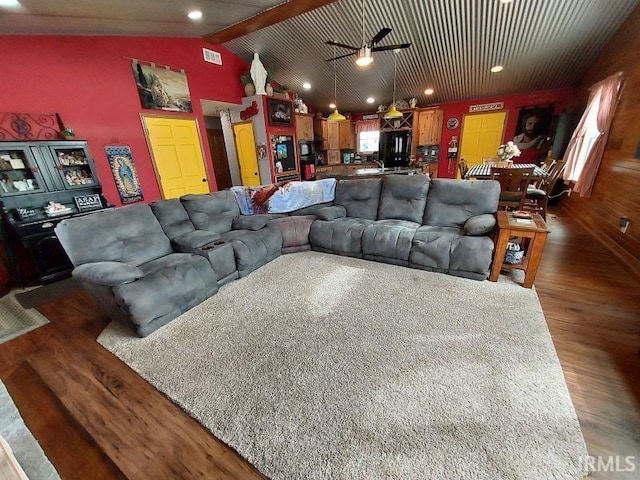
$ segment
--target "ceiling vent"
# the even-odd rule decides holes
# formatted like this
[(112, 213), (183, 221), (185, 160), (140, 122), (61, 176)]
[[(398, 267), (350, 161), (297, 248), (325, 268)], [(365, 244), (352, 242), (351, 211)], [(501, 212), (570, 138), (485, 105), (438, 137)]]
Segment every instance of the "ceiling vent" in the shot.
[(204, 48), (203, 49), (203, 56), (205, 61), (211, 63), (219, 65), (222, 65), (222, 58), (220, 53)]

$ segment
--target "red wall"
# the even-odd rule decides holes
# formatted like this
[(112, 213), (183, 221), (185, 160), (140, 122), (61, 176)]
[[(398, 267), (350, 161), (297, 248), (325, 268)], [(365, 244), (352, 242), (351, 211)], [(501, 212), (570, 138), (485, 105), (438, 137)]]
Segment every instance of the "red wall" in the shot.
[[(242, 71), (248, 69), (248, 64), (221, 46), (208, 44), (198, 39), (141, 37), (40, 36), (0, 36), (0, 56), (3, 72), (0, 90), (0, 112), (47, 113), (59, 112), (66, 127), (74, 129), (78, 139), (86, 139), (95, 159), (105, 195), (110, 202), (119, 205), (120, 201), (104, 150), (104, 146), (117, 144), (130, 146), (139, 175), (146, 203), (162, 198), (141, 123), (140, 113), (154, 113), (166, 116), (185, 115), (198, 119), (211, 190), (217, 190), (202, 116), (201, 99), (239, 103), (244, 91), (239, 79)], [(184, 70), (187, 76), (194, 114), (182, 114), (142, 109), (132, 71), (131, 58)], [(202, 47), (221, 52), (223, 61), (223, 66), (203, 62)]]
[[(443, 110), (443, 124), (441, 141), (440, 158), (438, 173), (438, 177), (455, 177), (457, 165), (450, 165), (446, 158), (447, 146), (453, 135), (461, 139), (462, 128), (464, 115), (469, 113), (469, 106), (497, 102), (504, 102), (504, 108), (507, 112), (507, 122), (503, 142), (514, 139), (519, 112), (522, 107), (546, 106), (554, 103), (554, 115), (562, 113), (574, 93), (572, 87), (558, 90), (534, 92), (509, 96), (483, 98), (439, 105)], [(449, 130), (446, 125), (448, 119), (454, 117), (459, 120), (459, 126), (453, 130)]]

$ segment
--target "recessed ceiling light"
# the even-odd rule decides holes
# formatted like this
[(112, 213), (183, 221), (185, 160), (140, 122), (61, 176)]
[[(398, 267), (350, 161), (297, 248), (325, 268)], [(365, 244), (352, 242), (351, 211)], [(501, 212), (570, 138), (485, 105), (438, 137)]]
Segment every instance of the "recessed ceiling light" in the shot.
[(504, 67), (500, 65), (496, 65), (490, 69), (491, 72), (496, 73), (500, 72), (502, 71)]
[(188, 17), (193, 20), (197, 20), (202, 18), (203, 15), (202, 11), (198, 10), (194, 10), (188, 13)]
[(366, 100), (367, 103), (371, 104), (375, 102), (375, 98), (373, 97), (368, 97)]
[(16, 7), (20, 6), (20, 4), (18, 0), (0, 0), (0, 7)]
[(304, 84), (302, 85), (305, 90), (307, 90), (311, 89), (311, 84), (308, 82), (304, 82), (306, 83), (302, 83)]
[(432, 95), (434, 93), (434, 89), (430, 88), (428, 88), (423, 92), (427, 95)]
[(501, 0), (501, 3), (506, 3), (504, 4), (508, 3), (510, 3), (513, 1), (511, 0)]
[(336, 107), (337, 106), (333, 103), (330, 103), (329, 106), (330, 109), (335, 109)]

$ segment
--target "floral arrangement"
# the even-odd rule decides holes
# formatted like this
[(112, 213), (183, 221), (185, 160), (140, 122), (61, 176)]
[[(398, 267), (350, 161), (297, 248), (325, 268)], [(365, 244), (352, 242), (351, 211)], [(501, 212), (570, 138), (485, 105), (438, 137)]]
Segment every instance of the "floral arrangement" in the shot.
[(498, 158), (502, 161), (511, 161), (512, 158), (520, 156), (521, 152), (517, 145), (510, 141), (505, 144), (500, 145), (497, 151)]

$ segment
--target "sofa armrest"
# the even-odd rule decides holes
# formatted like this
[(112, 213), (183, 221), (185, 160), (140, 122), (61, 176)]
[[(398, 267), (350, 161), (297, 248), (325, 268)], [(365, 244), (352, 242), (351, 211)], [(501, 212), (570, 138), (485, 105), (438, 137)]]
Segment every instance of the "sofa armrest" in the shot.
[(220, 235), (216, 233), (202, 230), (195, 230), (171, 239), (176, 251), (184, 253), (193, 253), (202, 247), (220, 239)]
[(123, 284), (130, 283), (144, 276), (144, 272), (137, 267), (129, 264), (118, 262), (95, 262), (81, 265), (75, 268), (72, 273), (73, 277), (81, 281), (104, 286), (113, 286)]
[(255, 215), (241, 215), (234, 218), (232, 224), (232, 230), (251, 230), (255, 231), (264, 228), (269, 220), (273, 218), (270, 214), (257, 214)]
[(346, 217), (347, 213), (346, 208), (340, 205), (332, 205), (334, 206), (324, 207), (318, 210), (315, 214), (320, 220), (333, 220)]
[(492, 214), (482, 214), (468, 218), (464, 225), (464, 234), (470, 236), (481, 236), (490, 234), (494, 229), (497, 223), (496, 216)]

